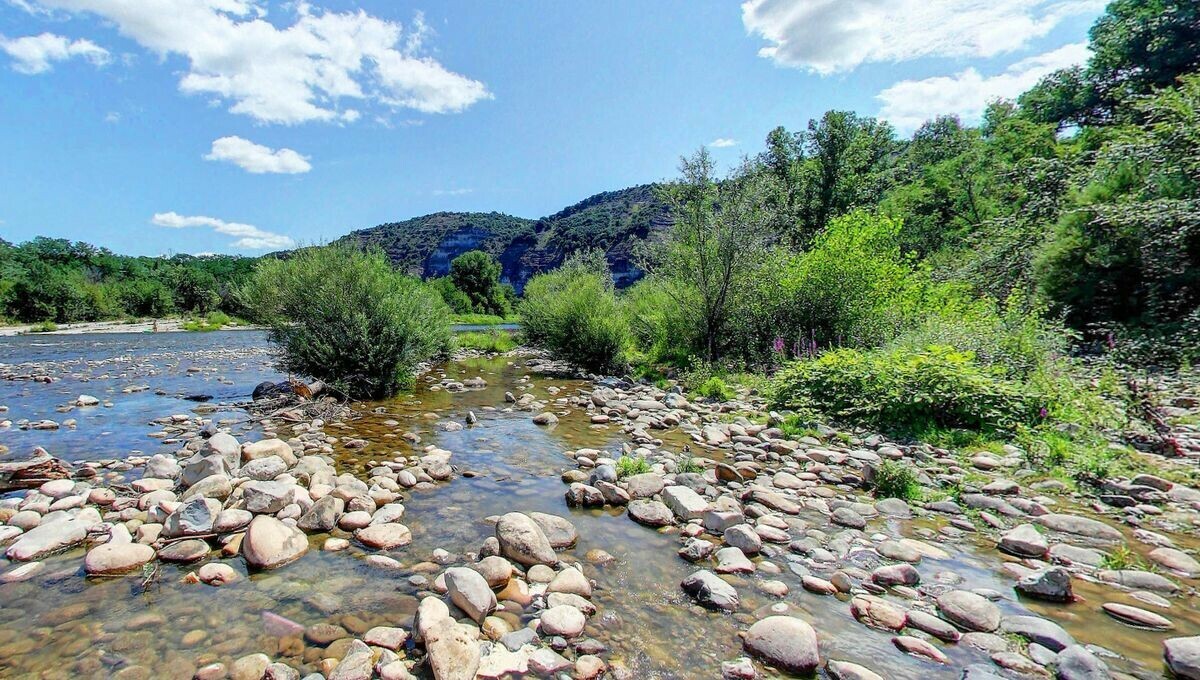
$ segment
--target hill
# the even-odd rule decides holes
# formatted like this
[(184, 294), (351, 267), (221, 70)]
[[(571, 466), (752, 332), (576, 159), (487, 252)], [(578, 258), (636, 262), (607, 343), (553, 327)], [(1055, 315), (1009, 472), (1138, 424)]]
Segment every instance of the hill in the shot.
[(502, 263), (502, 279), (520, 290), (531, 276), (557, 267), (574, 252), (583, 249), (598, 249), (605, 252), (617, 284), (624, 287), (640, 278), (641, 272), (634, 262), (635, 245), (670, 226), (670, 219), (666, 207), (655, 197), (654, 185), (648, 184), (595, 195), (544, 218), (534, 220), (493, 212), (441, 212), (355, 231), (337, 240), (382, 248), (397, 266), (408, 273), (428, 278), (446, 275), (453, 258), (472, 250), (483, 250), (495, 256)]

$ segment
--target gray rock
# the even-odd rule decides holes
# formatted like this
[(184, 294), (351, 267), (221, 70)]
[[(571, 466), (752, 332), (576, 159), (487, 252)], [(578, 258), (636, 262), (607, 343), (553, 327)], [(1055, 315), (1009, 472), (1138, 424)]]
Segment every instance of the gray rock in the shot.
[(300, 517), (297, 524), (302, 530), (317, 533), (327, 533), (331, 531), (337, 526), (337, 522), (344, 510), (344, 501), (332, 495), (327, 495), (316, 501), (309, 510)]
[(219, 501), (212, 499), (200, 497), (191, 499), (179, 507), (166, 518), (162, 532), (165, 537), (170, 538), (211, 533), (217, 517), (222, 507)]
[(444, 576), (446, 584), (451, 601), (469, 617), (477, 623), (482, 623), (484, 619), (497, 608), (497, 599), (484, 578), (477, 570), (461, 567), (446, 569)]
[(242, 487), (245, 509), (256, 514), (272, 514), (277, 513), (293, 501), (295, 485), (290, 482), (261, 481), (247, 482)]
[(738, 608), (740, 599), (735, 588), (715, 574), (707, 570), (699, 570), (685, 578), (681, 583), (682, 590), (706, 608), (728, 611), (733, 611)]
[(802, 674), (812, 673), (820, 664), (818, 644), (815, 632), (810, 625), (800, 619), (788, 616), (770, 616), (754, 623), (750, 628), (743, 640), (744, 646), (750, 654), (779, 669), (793, 673)]
[(676, 517), (683, 521), (687, 521), (700, 518), (708, 507), (707, 501), (693, 490), (685, 486), (676, 485), (664, 488), (662, 492), (663, 502), (673, 513)]
[(1028, 597), (1054, 602), (1070, 602), (1073, 598), (1073, 593), (1070, 572), (1060, 567), (1052, 567), (1033, 572), (1020, 578), (1016, 586), (1017, 591)]
[(242, 543), (242, 551), (248, 564), (253, 567), (264, 569), (277, 568), (298, 558), (308, 550), (308, 538), (298, 529), (292, 527), (269, 515), (259, 515), (250, 523)]
[(554, 565), (559, 561), (547, 537), (537, 523), (525, 514), (513, 512), (503, 515), (496, 524), (495, 533), (500, 545), (502, 555), (526, 567), (538, 564)]
[(1060, 652), (1064, 649), (1075, 644), (1075, 640), (1060, 626), (1048, 620), (1033, 616), (1011, 616), (1004, 618), (1001, 624), (1001, 628), (1004, 632), (1018, 635), (1056, 652)]
[(996, 630), (1001, 625), (1001, 614), (996, 605), (985, 598), (973, 592), (961, 590), (951, 590), (937, 597), (937, 607), (942, 616), (955, 625), (965, 630), (989, 633)]
[(546, 537), (551, 547), (557, 550), (571, 548), (578, 540), (578, 532), (571, 522), (561, 516), (538, 512), (531, 512), (527, 515), (536, 523)]
[(1031, 524), (1022, 524), (1002, 535), (998, 546), (1001, 551), (1020, 557), (1029, 557), (1040, 558), (1045, 555), (1049, 547), (1046, 538)]
[(1200, 680), (1200, 635), (1190, 637), (1180, 637), (1163, 640), (1164, 656), (1166, 664), (1179, 680)]
[(659, 501), (645, 500), (634, 500), (629, 503), (627, 510), (629, 517), (640, 524), (652, 527), (660, 527), (672, 524), (674, 520), (674, 515), (668, 507)]
[(1086, 648), (1080, 645), (1071, 645), (1058, 654), (1056, 660), (1056, 677), (1062, 680), (1111, 680), (1111, 675), (1105, 663)]

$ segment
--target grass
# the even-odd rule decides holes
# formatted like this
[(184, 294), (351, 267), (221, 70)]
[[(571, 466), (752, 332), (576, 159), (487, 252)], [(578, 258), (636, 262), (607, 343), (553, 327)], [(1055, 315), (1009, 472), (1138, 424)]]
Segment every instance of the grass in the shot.
[(26, 331), (29, 333), (41, 333), (52, 332), (58, 330), (58, 326), (52, 321), (47, 320), (33, 325)]
[(695, 474), (703, 473), (704, 467), (693, 458), (685, 455), (678, 459), (677, 464), (677, 473), (697, 473)]
[(736, 395), (733, 389), (727, 385), (723, 379), (717, 376), (711, 376), (697, 387), (695, 393), (699, 397), (721, 401), (723, 402), (732, 400)]
[(496, 315), (474, 313), (454, 314), (451, 320), (452, 324), (473, 325), (497, 325), (509, 323), (515, 323), (519, 321), (519, 317), (512, 315), (508, 317), (503, 317)]
[(912, 466), (899, 461), (887, 460), (881, 462), (875, 471), (874, 480), (874, 490), (876, 498), (897, 498), (908, 501), (916, 501), (922, 497), (922, 490)]
[(616, 469), (618, 478), (623, 478), (634, 475), (646, 473), (650, 471), (651, 467), (648, 461), (641, 457), (621, 456), (616, 463)]
[(212, 311), (202, 318), (197, 319), (195, 318), (185, 320), (181, 326), (183, 330), (197, 332), (207, 332), (219, 330), (228, 325), (237, 324), (231, 317), (224, 313), (219, 311)]
[(1123, 544), (1106, 554), (1102, 560), (1100, 565), (1103, 569), (1114, 570), (1146, 570), (1146, 563), (1140, 556), (1126, 545)]
[(456, 334), (453, 339), (457, 347), (465, 349), (475, 349), (480, 351), (501, 353), (510, 351), (519, 345), (511, 332), (505, 332), (494, 329), (485, 332), (467, 332)]

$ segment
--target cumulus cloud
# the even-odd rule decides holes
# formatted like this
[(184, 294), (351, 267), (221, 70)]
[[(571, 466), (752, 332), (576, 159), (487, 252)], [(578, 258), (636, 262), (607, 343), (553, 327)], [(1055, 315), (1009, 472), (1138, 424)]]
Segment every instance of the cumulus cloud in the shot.
[(988, 104), (997, 99), (1013, 99), (1036, 84), (1042, 77), (1059, 69), (1086, 62), (1090, 54), (1086, 43), (1074, 43), (1015, 63), (996, 76), (984, 76), (974, 68), (968, 68), (954, 75), (901, 81), (882, 91), (876, 97), (881, 103), (880, 117), (889, 120), (901, 131), (911, 131), (927, 120), (942, 114), (957, 114), (964, 122), (973, 123), (980, 120)]
[(1107, 0), (880, 0), (748, 0), (742, 4), (743, 24), (748, 32), (759, 36), (769, 43), (758, 54), (783, 66), (801, 68), (824, 75), (848, 71), (864, 63), (899, 62), (925, 57), (989, 57), (1023, 48), (1034, 40), (1044, 36), (1069, 17), (1102, 11)]
[(362, 112), (342, 105), (349, 100), (432, 113), (456, 113), (491, 95), (484, 83), (451, 71), (421, 51), (430, 31), (419, 14), (406, 30), (400, 23), (377, 18), (361, 10), (341, 13), (316, 9), (304, 1), (294, 4), (294, 21), (281, 27), (265, 19), (266, 7), (252, 0), (31, 0), (38, 8), (95, 14), (115, 26), (120, 33), (161, 56), (179, 55), (189, 63), (178, 84), (181, 92), (214, 96), (229, 103), (229, 110), (265, 123), (294, 124), (312, 121), (355, 122)]
[(736, 146), (738, 142), (736, 140), (729, 138), (716, 138), (707, 145), (714, 148), (726, 148)]
[(91, 41), (84, 39), (71, 40), (66, 37), (46, 32), (35, 36), (28, 36), (12, 39), (0, 35), (0, 50), (8, 54), (13, 60), (12, 68), (18, 72), (33, 75), (51, 70), (54, 62), (65, 61), (75, 57), (82, 58), (97, 66), (104, 66), (112, 60), (108, 51)]
[(238, 238), (230, 246), (239, 249), (256, 250), (290, 248), (296, 243), (288, 236), (263, 230), (253, 225), (230, 222), (206, 216), (184, 216), (172, 211), (164, 213), (155, 213), (151, 219), (151, 223), (160, 226), (178, 229), (196, 227), (209, 228), (218, 233)]
[(226, 136), (213, 141), (210, 153), (204, 156), (205, 160), (230, 162), (253, 174), (275, 173), (280, 174), (296, 174), (309, 172), (312, 167), (307, 158), (292, 149), (282, 148), (275, 150), (268, 147), (237, 136)]

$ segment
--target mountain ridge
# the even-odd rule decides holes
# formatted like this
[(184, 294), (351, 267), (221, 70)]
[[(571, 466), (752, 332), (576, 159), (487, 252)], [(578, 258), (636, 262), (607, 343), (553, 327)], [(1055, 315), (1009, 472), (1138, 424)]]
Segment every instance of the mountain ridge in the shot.
[(495, 256), (502, 265), (502, 280), (521, 290), (531, 276), (558, 267), (573, 254), (581, 250), (596, 249), (604, 251), (617, 286), (631, 285), (643, 275), (635, 262), (638, 243), (654, 238), (671, 225), (669, 210), (655, 194), (656, 184), (644, 184), (595, 194), (541, 219), (524, 218), (497, 212), (438, 212), (352, 231), (334, 242), (381, 248), (398, 268), (412, 275), (431, 278), (447, 275), (453, 258), (472, 250), (482, 250)]

